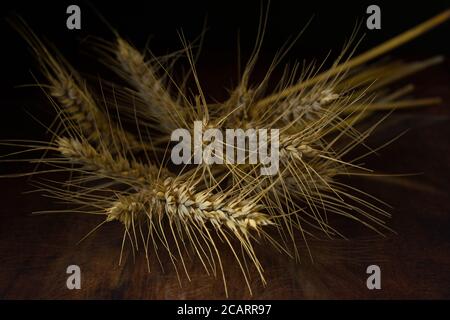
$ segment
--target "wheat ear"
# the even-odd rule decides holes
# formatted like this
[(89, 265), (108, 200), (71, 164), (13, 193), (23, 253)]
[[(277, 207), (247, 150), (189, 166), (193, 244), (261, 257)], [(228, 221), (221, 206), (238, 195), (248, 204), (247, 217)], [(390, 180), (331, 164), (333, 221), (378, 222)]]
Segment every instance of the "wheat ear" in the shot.
[(12, 22), (13, 25), (28, 43), (38, 60), (43, 74), (49, 83), (41, 85), (56, 101), (56, 106), (57, 110), (63, 113), (60, 118), (64, 122), (70, 122), (65, 125), (65, 128), (75, 127), (82, 132), (83, 136), (97, 145), (100, 141), (110, 147), (126, 146), (127, 149), (143, 149), (148, 148), (140, 142), (131, 134), (116, 124), (107, 116), (102, 111), (98, 106), (95, 99), (76, 71), (61, 57), (51, 52), (45, 44), (32, 32), (24, 21), (20, 20), (19, 22)]
[(165, 133), (169, 134), (175, 129), (183, 125), (185, 120), (183, 108), (171, 97), (170, 93), (166, 90), (162, 80), (157, 75), (152, 65), (146, 61), (143, 55), (126, 41), (119, 37), (117, 40), (116, 56), (124, 73), (124, 76), (136, 89), (140, 98), (145, 102), (147, 107), (143, 114), (152, 120), (157, 122), (159, 128)]
[(109, 177), (125, 181), (130, 181), (138, 184), (153, 182), (158, 176), (162, 170), (166, 175), (170, 175), (166, 169), (160, 169), (150, 164), (144, 164), (135, 160), (130, 160), (118, 154), (113, 154), (104, 147), (99, 149), (95, 148), (86, 141), (73, 138), (56, 138), (57, 148), (60, 153), (72, 163), (81, 164), (86, 171), (93, 172), (105, 177)]

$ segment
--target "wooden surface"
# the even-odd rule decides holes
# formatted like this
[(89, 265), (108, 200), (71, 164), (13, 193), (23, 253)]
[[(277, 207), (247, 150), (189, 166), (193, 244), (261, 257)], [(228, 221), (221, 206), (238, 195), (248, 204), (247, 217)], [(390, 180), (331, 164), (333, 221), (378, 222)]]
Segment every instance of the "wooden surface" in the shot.
[[(403, 173), (422, 172), (422, 175), (410, 178), (417, 184), (416, 189), (393, 183), (387, 184), (379, 181), (355, 180), (356, 185), (392, 205), (390, 225), (397, 232), (384, 239), (376, 236), (369, 231), (355, 233), (355, 240), (313, 243), (314, 263), (306, 257), (299, 263), (262, 246), (257, 247), (268, 283), (264, 288), (257, 278), (252, 279), (253, 296), (249, 295), (241, 275), (232, 258), (226, 254), (223, 262), (226, 266), (230, 298), (278, 299), (331, 298), (450, 298), (450, 130), (449, 63), (414, 77), (419, 96), (441, 95), (444, 99), (444, 104), (432, 108), (403, 111), (391, 116), (371, 144), (377, 146), (408, 128), (407, 134), (368, 160), (368, 166), (382, 171)], [(221, 280), (205, 275), (201, 266), (196, 261), (187, 263), (192, 282), (182, 276), (181, 287), (167, 256), (161, 255), (166, 267), (163, 273), (154, 256), (151, 262), (151, 274), (147, 272), (145, 259), (140, 251), (134, 260), (130, 250), (126, 247), (123, 265), (118, 265), (123, 230), (118, 223), (108, 224), (81, 244), (75, 245), (82, 237), (101, 221), (96, 217), (73, 214), (64, 214), (36, 216), (29, 215), (33, 211), (53, 208), (51, 200), (36, 194), (21, 194), (30, 188), (25, 178), (15, 179), (0, 179), (1, 200), (0, 213), (0, 299), (83, 299), (87, 298), (106, 299), (225, 298)], [(366, 287), (366, 267), (371, 264), (380, 265), (382, 273), (382, 290), (369, 291)], [(72, 264), (80, 265), (82, 274), (82, 290), (68, 290), (66, 286), (66, 267)]]

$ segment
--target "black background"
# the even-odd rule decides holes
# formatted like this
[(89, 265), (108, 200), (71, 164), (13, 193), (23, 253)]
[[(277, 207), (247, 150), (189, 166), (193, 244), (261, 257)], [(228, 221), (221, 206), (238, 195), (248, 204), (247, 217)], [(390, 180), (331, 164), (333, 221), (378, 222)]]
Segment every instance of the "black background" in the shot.
[[(148, 43), (151, 50), (157, 55), (168, 53), (182, 48), (178, 32), (182, 30), (187, 39), (193, 40), (200, 35), (206, 20), (207, 31), (198, 64), (198, 72), (210, 98), (221, 100), (226, 98), (227, 91), (237, 80), (237, 45), (239, 32), (243, 62), (254, 47), (261, 7), (267, 7), (267, 1), (147, 1), (138, 0), (116, 1), (1, 1), (1, 66), (2, 114), (0, 122), (0, 133), (2, 138), (28, 137), (32, 134), (39, 136), (43, 131), (25, 111), (35, 114), (45, 122), (46, 108), (40, 90), (17, 87), (35, 83), (32, 74), (40, 75), (37, 65), (23, 40), (4, 19), (19, 15), (24, 18), (36, 34), (54, 44), (68, 60), (82, 72), (93, 74), (102, 73), (102, 69), (89, 49), (89, 41), (94, 36), (114, 40), (111, 30), (99, 16), (104, 17), (118, 32), (140, 49)], [(267, 66), (275, 53), (284, 43), (298, 34), (310, 18), (314, 18), (310, 25), (289, 53), (284, 62), (323, 60), (331, 49), (331, 57), (337, 55), (357, 24), (363, 22), (359, 36), (366, 35), (359, 47), (359, 53), (427, 19), (448, 7), (448, 1), (439, 0), (414, 2), (386, 1), (271, 1), (268, 26), (260, 60), (261, 71)], [(448, 26), (444, 26), (429, 33), (393, 52), (395, 56), (422, 57), (449, 52), (448, 35)], [(365, 29), (366, 7), (371, 4), (380, 5), (382, 13), (382, 30)], [(66, 25), (66, 7), (71, 4), (78, 4), (81, 8), (82, 30), (67, 30)]]

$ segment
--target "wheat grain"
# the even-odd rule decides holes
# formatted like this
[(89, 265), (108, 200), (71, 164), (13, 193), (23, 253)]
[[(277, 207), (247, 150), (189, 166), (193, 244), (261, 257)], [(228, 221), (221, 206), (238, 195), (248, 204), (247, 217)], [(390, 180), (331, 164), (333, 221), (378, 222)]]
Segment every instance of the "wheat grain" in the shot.
[[(197, 192), (185, 182), (169, 177), (160, 182), (154, 183), (152, 189), (146, 188), (135, 194), (116, 202), (112, 207), (107, 210), (109, 220), (122, 215), (126, 215), (126, 211), (146, 210), (146, 214), (150, 217), (155, 213), (168, 215), (169, 219), (181, 220), (187, 223), (192, 220), (200, 224), (208, 222), (215, 228), (220, 228), (224, 226), (237, 233), (245, 234), (252, 228), (256, 230), (261, 226), (271, 225), (274, 224), (267, 215), (260, 212), (262, 206), (254, 202), (239, 200), (230, 200), (226, 194), (211, 193), (210, 191), (203, 191)], [(157, 212), (157, 208), (164, 208), (164, 213)]]
[[(294, 121), (305, 120), (307, 121), (317, 119), (322, 111), (333, 102), (339, 98), (339, 94), (335, 93), (332, 88), (328, 88), (323, 90), (318, 91), (303, 97), (300, 95), (295, 96), (288, 99), (279, 107), (283, 111), (282, 118), (286, 124)], [(287, 105), (283, 106), (285, 102)]]

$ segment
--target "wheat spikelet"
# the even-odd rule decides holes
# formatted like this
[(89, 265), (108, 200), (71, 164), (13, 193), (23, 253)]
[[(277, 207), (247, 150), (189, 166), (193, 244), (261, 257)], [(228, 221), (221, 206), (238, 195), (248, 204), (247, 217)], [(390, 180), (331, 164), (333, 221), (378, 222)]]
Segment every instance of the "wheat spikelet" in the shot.
[(90, 171), (94, 171), (102, 175), (127, 180), (131, 179), (135, 183), (149, 183), (156, 179), (160, 171), (160, 169), (152, 165), (145, 165), (135, 160), (129, 160), (120, 155), (113, 155), (105, 148), (99, 150), (95, 148), (86, 141), (81, 141), (74, 138), (57, 138), (56, 142), (58, 146), (58, 150), (63, 156), (67, 158), (73, 163), (82, 164), (85, 170)]
[[(249, 233), (253, 229), (260, 235), (262, 227), (274, 224), (267, 215), (261, 212), (262, 206), (255, 201), (245, 200), (230, 196), (229, 192), (215, 193), (208, 190), (196, 191), (193, 184), (180, 178), (175, 178), (166, 170), (131, 161), (117, 155), (112, 155), (106, 150), (97, 150), (87, 143), (73, 138), (57, 138), (56, 142), (58, 146), (57, 150), (72, 163), (82, 165), (83, 171), (92, 173), (100, 179), (107, 177), (114, 179), (118, 183), (131, 185), (136, 192), (132, 193), (116, 190), (113, 203), (105, 209), (106, 221), (110, 222), (115, 220), (120, 221), (128, 232), (133, 228), (133, 235), (137, 238), (135, 228), (141, 224), (147, 224), (146, 219), (154, 220), (155, 224), (162, 219), (176, 222), (177, 226), (183, 225), (187, 228), (193, 228), (198, 232), (207, 229), (207, 223), (224, 237), (223, 228), (229, 229), (239, 241), (256, 265), (260, 269), (258, 260), (253, 251)], [(215, 245), (212, 237), (208, 236), (209, 241)], [(161, 228), (156, 232), (165, 233)], [(64, 199), (67, 195), (59, 196)], [(105, 197), (104, 202), (109, 201)]]
[(51, 80), (52, 85), (50, 89), (50, 95), (57, 99), (62, 110), (68, 114), (65, 121), (71, 121), (78, 124), (84, 136), (89, 140), (97, 144), (101, 142), (110, 147), (121, 148), (124, 146), (131, 149), (141, 149), (146, 147), (143, 144), (138, 142), (133, 135), (111, 123), (108, 119), (96, 105), (93, 99), (87, 91), (75, 83), (75, 81), (69, 76)]
[(173, 100), (168, 91), (165, 89), (161, 79), (156, 74), (153, 67), (150, 63), (146, 62), (144, 57), (139, 52), (123, 39), (119, 37), (117, 40), (116, 56), (125, 75), (124, 77), (130, 80), (131, 84), (135, 87), (142, 100), (146, 103), (147, 107), (144, 113), (152, 120), (157, 121), (159, 127), (165, 133), (169, 134), (174, 130), (184, 124), (183, 108), (179, 106), (177, 102)]
[(40, 85), (49, 92), (47, 93), (56, 100), (56, 109), (64, 114), (59, 115), (62, 122), (70, 122), (65, 125), (65, 129), (72, 127), (77, 127), (77, 130), (81, 130), (82, 135), (92, 142), (98, 144), (100, 141), (109, 147), (122, 148), (125, 146), (130, 149), (140, 150), (147, 148), (144, 144), (140, 142), (131, 134), (116, 124), (107, 116), (102, 111), (98, 106), (96, 100), (88, 89), (85, 83), (76, 71), (67, 61), (53, 53), (44, 44), (29, 28), (23, 20), (16, 22), (11, 22), (14, 26), (28, 43), (39, 61), (41, 70), (48, 82), (49, 83)]
[[(169, 222), (172, 235), (175, 239), (183, 233), (189, 237), (197, 255), (208, 273), (216, 270), (208, 270), (205, 260), (211, 261), (216, 260), (212, 252), (208, 255), (198, 246), (202, 247), (201, 240), (207, 246), (218, 247), (209, 230), (208, 225), (212, 227), (220, 238), (225, 239), (233, 253), (242, 271), (249, 289), (251, 291), (248, 277), (236, 250), (229, 240), (224, 228), (230, 230), (257, 269), (262, 281), (265, 282), (260, 264), (254, 251), (250, 235), (251, 229), (264, 236), (261, 227), (274, 224), (266, 214), (259, 212), (263, 208), (255, 202), (231, 198), (225, 193), (212, 193), (208, 190), (198, 191), (186, 181), (171, 177), (155, 181), (151, 187), (149, 186), (133, 194), (119, 197), (106, 211), (106, 222), (117, 220), (124, 224), (126, 230), (136, 229), (135, 225), (139, 224), (144, 218), (150, 220), (148, 233), (154, 233), (159, 234), (159, 239), (167, 239), (166, 231), (161, 226), (161, 221), (164, 220)], [(176, 239), (176, 249), (171, 249), (167, 241), (163, 243), (172, 256), (176, 251), (184, 266), (184, 258)], [(222, 268), (222, 274), (226, 291), (226, 282), (224, 272)], [(177, 227), (178, 231), (173, 230), (172, 223)], [(189, 278), (189, 272), (185, 269), (186, 274)], [(217, 257), (220, 261), (220, 253)]]
[(251, 229), (259, 231), (260, 227), (274, 224), (267, 215), (261, 212), (263, 206), (248, 200), (235, 199), (224, 193), (213, 193), (207, 190), (197, 191), (185, 181), (175, 178), (168, 177), (154, 182), (152, 186), (148, 186), (138, 192), (119, 199), (106, 211), (108, 221), (118, 220), (124, 223), (126, 227), (130, 227), (129, 218), (125, 217), (138, 212), (152, 219), (166, 218), (170, 220), (180, 221), (187, 225), (194, 223), (203, 228), (206, 222), (216, 229), (221, 230), (224, 226), (234, 233), (237, 237), (248, 240), (248, 234)]
[(303, 98), (297, 97), (291, 98), (286, 101), (288, 105), (285, 107), (279, 109), (283, 110), (283, 114), (282, 118), (286, 123), (290, 123), (292, 121), (298, 121), (302, 119), (310, 120), (317, 116), (317, 113), (321, 113), (322, 109), (326, 107), (335, 100), (339, 98), (339, 94), (335, 93), (332, 88), (328, 88)]

